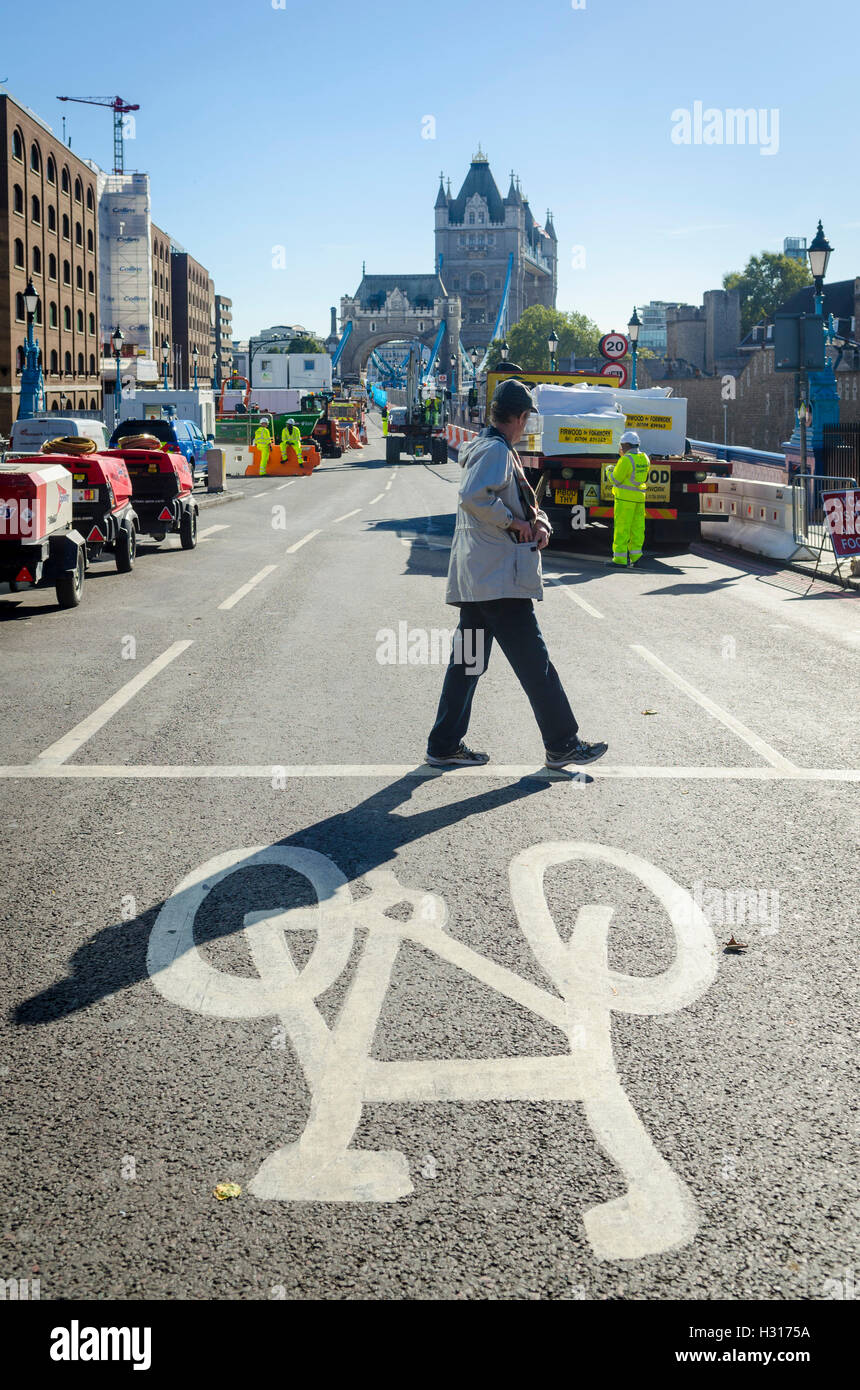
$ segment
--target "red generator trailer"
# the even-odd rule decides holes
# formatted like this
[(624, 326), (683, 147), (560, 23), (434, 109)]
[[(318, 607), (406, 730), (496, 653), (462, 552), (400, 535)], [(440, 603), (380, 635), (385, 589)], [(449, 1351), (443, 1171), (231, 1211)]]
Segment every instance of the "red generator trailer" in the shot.
[(117, 572), (126, 573), (134, 569), (139, 523), (131, 498), (132, 490), (131, 480), (124, 462), (96, 449), (93, 441), (77, 438), (59, 438), (43, 443), (41, 454), (59, 463), (71, 472), (73, 481), (72, 511), (76, 527), (84, 537), (90, 562), (97, 560), (104, 551), (113, 551)]
[(190, 466), (182, 452), (165, 449), (159, 440), (149, 435), (138, 435), (124, 440), (122, 447), (105, 451), (106, 455), (122, 461), (130, 478), (132, 502), (138, 519), (140, 531), (157, 543), (162, 542), (168, 533), (178, 533), (183, 549), (190, 550), (197, 546), (199, 506), (193, 495), (193, 480)]
[(76, 607), (81, 601), (88, 560), (85, 539), (75, 528), (72, 511), (73, 480), (68, 468), (57, 462), (31, 454), (8, 457), (0, 467), (0, 581), (9, 583), (13, 593), (34, 586), (55, 586), (58, 603), (63, 608)]

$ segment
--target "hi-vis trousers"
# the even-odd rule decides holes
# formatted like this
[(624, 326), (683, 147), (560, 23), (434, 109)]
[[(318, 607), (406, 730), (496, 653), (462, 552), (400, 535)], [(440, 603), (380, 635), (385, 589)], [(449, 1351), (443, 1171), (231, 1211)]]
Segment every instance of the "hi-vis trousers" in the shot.
[(644, 539), (645, 521), (645, 508), (644, 501), (634, 501), (620, 500), (616, 498), (614, 502), (614, 516), (613, 563), (620, 566), (626, 566), (628, 561), (632, 564), (641, 558)]

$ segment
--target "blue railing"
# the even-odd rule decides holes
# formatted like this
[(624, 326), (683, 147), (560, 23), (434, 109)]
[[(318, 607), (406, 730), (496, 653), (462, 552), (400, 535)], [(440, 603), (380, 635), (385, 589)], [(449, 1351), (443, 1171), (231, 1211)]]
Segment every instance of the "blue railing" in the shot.
[(743, 446), (727, 445), (691, 439), (689, 443), (694, 450), (700, 450), (726, 462), (746, 462), (785, 469), (786, 461), (784, 453), (778, 453), (756, 450)]

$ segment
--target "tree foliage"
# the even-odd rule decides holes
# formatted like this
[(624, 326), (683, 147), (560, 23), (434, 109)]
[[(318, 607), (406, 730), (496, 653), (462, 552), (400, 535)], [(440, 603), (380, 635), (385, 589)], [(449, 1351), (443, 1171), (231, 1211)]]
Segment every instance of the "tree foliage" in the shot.
[[(550, 363), (547, 341), (553, 330), (559, 341), (556, 359), (566, 358), (573, 354), (580, 356), (595, 355), (601, 334), (597, 326), (584, 314), (574, 311), (554, 310), (542, 305), (534, 305), (525, 311), (519, 320), (508, 332), (509, 359), (528, 371), (548, 370)], [(489, 361), (492, 366), (501, 358), (499, 339), (490, 344)]]
[(325, 348), (319, 339), (310, 334), (303, 335), (294, 337), (289, 343), (287, 351), (291, 353), (321, 353), (325, 352)]
[(722, 286), (726, 289), (739, 289), (741, 298), (741, 331), (744, 336), (757, 324), (771, 317), (780, 306), (798, 290), (812, 283), (812, 276), (806, 263), (778, 253), (763, 251), (760, 256), (751, 256), (743, 271), (725, 273)]

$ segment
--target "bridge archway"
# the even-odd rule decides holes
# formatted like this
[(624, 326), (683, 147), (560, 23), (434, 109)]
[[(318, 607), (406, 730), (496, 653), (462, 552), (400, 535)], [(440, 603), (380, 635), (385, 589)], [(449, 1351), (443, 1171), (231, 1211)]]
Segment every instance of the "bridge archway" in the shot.
[(423, 331), (419, 331), (415, 323), (389, 324), (373, 331), (368, 327), (363, 329), (354, 321), (353, 331), (346, 343), (339, 365), (341, 376), (356, 375), (365, 368), (372, 352), (387, 342), (400, 341), (419, 341), (432, 351), (438, 330), (438, 323), (431, 317)]

